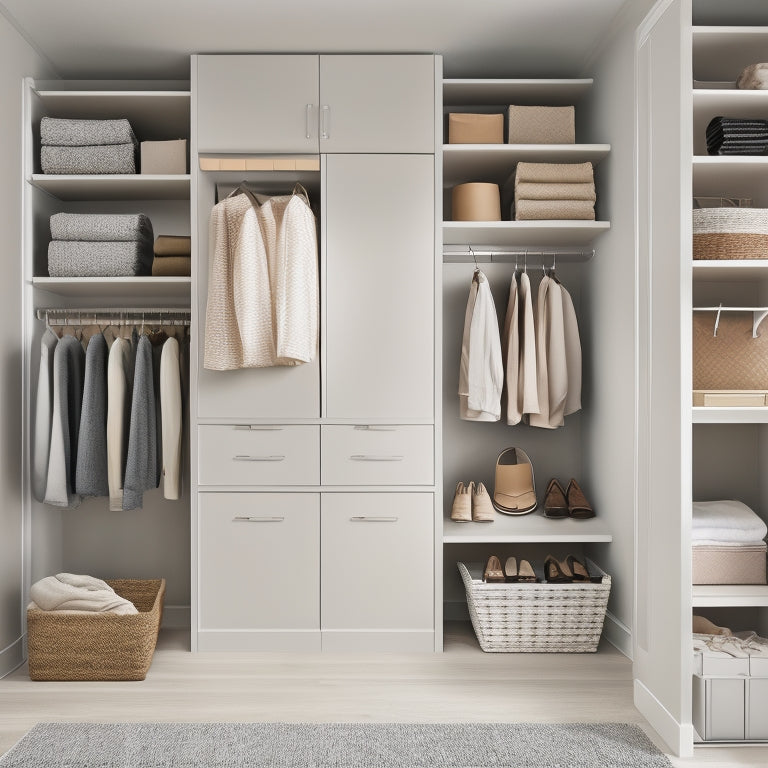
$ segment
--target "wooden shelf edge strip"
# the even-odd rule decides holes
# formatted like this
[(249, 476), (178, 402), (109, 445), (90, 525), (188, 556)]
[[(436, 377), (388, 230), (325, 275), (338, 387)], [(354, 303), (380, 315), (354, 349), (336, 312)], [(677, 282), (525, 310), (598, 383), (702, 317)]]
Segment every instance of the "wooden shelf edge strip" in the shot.
[(200, 155), (199, 160), (200, 171), (320, 171), (320, 160), (319, 155), (279, 156), (233, 156), (223, 157)]

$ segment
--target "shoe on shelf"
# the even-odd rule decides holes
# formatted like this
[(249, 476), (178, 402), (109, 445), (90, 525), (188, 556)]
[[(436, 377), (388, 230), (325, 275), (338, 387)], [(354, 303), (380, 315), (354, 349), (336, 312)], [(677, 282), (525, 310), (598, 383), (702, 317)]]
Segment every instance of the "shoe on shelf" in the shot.
[(470, 482), (469, 486), (465, 486), (460, 480), (457, 484), (451, 511), (451, 520), (458, 522), (470, 522), (472, 519), (472, 493), (474, 489), (474, 484)]
[(483, 575), (483, 581), (489, 583), (505, 583), (505, 576), (498, 556), (494, 555), (489, 557)]
[(545, 577), (547, 583), (571, 583), (574, 581), (573, 574), (566, 561), (560, 561), (550, 555), (546, 557), (544, 565)]
[(476, 484), (471, 483), (472, 489), (472, 493), (471, 520), (477, 522), (494, 522), (495, 512), (493, 505), (484, 483), (480, 482)]
[(539, 581), (531, 564), (527, 559), (521, 559), (518, 561), (514, 556), (506, 559), (504, 570), (506, 581), (512, 583), (535, 583)]
[(569, 516), (569, 509), (565, 491), (560, 483), (556, 478), (552, 478), (549, 483), (546, 490), (544, 500), (544, 509), (546, 517), (555, 518), (565, 518)]
[(572, 575), (572, 580), (575, 582), (591, 582), (593, 579), (588, 570), (586, 563), (570, 553), (566, 558), (566, 564)]
[(537, 505), (533, 469), (530, 459), (522, 449), (513, 447), (501, 452), (497, 459), (496, 465), (493, 504), (498, 512), (510, 515), (520, 515), (529, 513), (534, 511)]
[(595, 512), (587, 500), (581, 488), (575, 479), (571, 478), (566, 490), (566, 494), (569, 516), (576, 519), (586, 519), (595, 517)]

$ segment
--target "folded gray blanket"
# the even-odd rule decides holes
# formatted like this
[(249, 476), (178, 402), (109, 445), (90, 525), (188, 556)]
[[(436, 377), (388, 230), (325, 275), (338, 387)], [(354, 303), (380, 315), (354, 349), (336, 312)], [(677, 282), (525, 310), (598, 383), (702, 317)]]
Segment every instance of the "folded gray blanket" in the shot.
[(135, 159), (136, 149), (133, 143), (122, 143), (122, 144), (87, 146), (41, 146), (41, 167), (44, 174), (136, 174), (136, 166)]
[(132, 144), (138, 146), (137, 141), (128, 119), (94, 120), (43, 117), (40, 124), (41, 142), (42, 146), (81, 146)]
[(51, 236), (54, 240), (103, 242), (110, 241), (147, 241), (153, 246), (154, 233), (150, 219), (144, 214), (80, 214), (58, 213), (51, 216), (50, 221)]
[(48, 268), (50, 277), (113, 277), (150, 275), (153, 258), (152, 245), (141, 242), (99, 242), (65, 241), (55, 240), (49, 243), (48, 254)]

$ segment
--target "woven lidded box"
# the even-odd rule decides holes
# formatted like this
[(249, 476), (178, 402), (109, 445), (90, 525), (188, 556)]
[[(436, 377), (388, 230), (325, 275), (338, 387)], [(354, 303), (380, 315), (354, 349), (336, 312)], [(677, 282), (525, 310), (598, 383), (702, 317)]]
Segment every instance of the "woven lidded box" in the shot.
[(486, 583), (472, 576), (465, 563), (457, 563), (465, 587), (470, 617), (481, 648), (486, 652), (596, 652), (601, 635), (611, 586), (611, 578), (590, 561), (586, 561), (590, 573), (602, 575), (602, 582), (546, 583)]
[(131, 601), (138, 610), (138, 614), (122, 615), (105, 612), (91, 614), (33, 609), (27, 611), (28, 639), (28, 659), (30, 679), (40, 681), (77, 681), (144, 680), (150, 667), (161, 621), (166, 584), (164, 579), (147, 580), (106, 580), (117, 594)]
[(575, 110), (573, 106), (526, 106), (510, 105), (508, 115), (508, 144), (575, 144)]

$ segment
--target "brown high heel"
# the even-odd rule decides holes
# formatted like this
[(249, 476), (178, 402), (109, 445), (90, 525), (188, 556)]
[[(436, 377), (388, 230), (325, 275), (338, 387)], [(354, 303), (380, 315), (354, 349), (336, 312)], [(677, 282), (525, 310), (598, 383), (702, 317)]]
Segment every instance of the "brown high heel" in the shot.
[(570, 583), (574, 581), (573, 574), (566, 562), (557, 560), (554, 556), (550, 555), (546, 557), (544, 565), (545, 573), (545, 578), (548, 583)]
[(586, 519), (595, 517), (595, 513), (592, 507), (587, 500), (581, 488), (575, 479), (571, 478), (566, 490), (566, 494), (569, 516), (576, 519)]
[(566, 493), (562, 486), (556, 478), (552, 478), (549, 483), (546, 490), (544, 500), (544, 509), (546, 517), (555, 518), (563, 518), (568, 517), (569, 513), (568, 503), (566, 497)]

